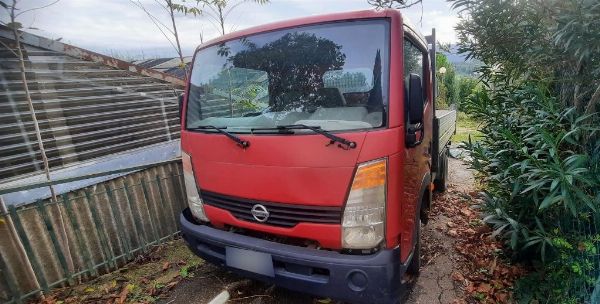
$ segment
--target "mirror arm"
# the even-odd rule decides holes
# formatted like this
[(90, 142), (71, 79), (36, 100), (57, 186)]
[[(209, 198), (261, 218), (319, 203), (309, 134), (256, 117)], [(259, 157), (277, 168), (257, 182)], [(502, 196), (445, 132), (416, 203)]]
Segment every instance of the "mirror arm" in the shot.
[[(421, 144), (423, 140), (424, 136), (424, 125), (421, 123), (416, 123), (418, 124), (411, 125), (407, 128), (406, 141), (406, 145), (409, 147), (415, 147)], [(418, 140), (417, 138), (417, 132), (419, 132), (420, 130), (420, 135)]]

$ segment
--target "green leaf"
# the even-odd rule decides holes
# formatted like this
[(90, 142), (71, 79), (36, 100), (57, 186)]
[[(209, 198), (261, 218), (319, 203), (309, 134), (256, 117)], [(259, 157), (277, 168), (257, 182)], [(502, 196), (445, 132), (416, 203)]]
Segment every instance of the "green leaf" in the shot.
[(539, 207), (539, 210), (541, 210), (545, 209), (554, 204), (564, 199), (565, 198), (561, 195), (557, 195), (555, 190), (552, 194), (547, 195), (542, 202)]
[(16, 30), (22, 29), (23, 26), (22, 25), (20, 22), (10, 22), (6, 24), (7, 27), (13, 29), (18, 29)]

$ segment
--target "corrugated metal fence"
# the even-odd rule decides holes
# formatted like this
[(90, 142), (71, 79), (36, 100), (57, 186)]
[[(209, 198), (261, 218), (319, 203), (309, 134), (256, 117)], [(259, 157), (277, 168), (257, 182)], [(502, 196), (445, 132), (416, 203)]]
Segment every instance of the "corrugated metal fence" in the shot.
[(46, 200), (22, 207), (9, 206), (8, 210), (0, 210), (0, 287), (0, 303), (19, 303), (30, 297), (58, 286), (68, 285), (87, 280), (119, 268), (153, 245), (159, 244), (175, 236), (178, 232), (177, 218), (180, 211), (185, 208), (185, 192), (180, 161), (171, 161), (121, 177), (60, 196), (57, 202)]

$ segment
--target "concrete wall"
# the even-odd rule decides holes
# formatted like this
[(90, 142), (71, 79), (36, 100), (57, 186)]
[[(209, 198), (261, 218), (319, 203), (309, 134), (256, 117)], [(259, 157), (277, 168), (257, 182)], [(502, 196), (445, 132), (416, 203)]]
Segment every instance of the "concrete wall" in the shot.
[(57, 204), (48, 200), (17, 208), (12, 206), (0, 215), (0, 303), (10, 302), (28, 293), (35, 293), (39, 286), (41, 290), (89, 279), (118, 268), (130, 261), (153, 245), (165, 241), (178, 232), (177, 218), (180, 211), (187, 207), (184, 198), (185, 192), (180, 161), (154, 167), (68, 193), (60, 197)]

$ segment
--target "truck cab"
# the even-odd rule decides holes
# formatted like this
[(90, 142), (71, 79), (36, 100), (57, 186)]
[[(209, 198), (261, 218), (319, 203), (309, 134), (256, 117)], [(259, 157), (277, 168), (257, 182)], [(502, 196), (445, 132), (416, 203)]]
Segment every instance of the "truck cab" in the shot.
[(455, 113), (448, 111), (443, 122), (435, 115), (433, 65), (435, 39), (426, 40), (404, 21), (399, 10), (362, 11), (310, 17), (261, 26), (229, 34), (203, 44), (196, 50), (182, 106), (181, 144), (185, 186), (189, 206), (180, 216), (181, 232), (191, 250), (204, 259), (247, 277), (272, 283), (287, 288), (355, 303), (395, 303), (401, 298), (403, 275), (419, 273), (420, 223), (426, 223), (433, 188), (445, 189), (446, 151)]

